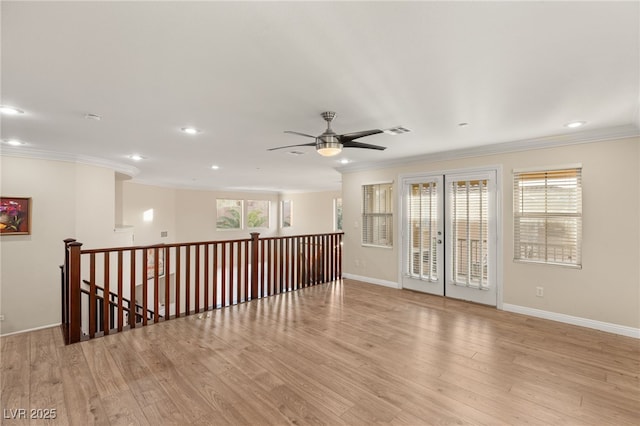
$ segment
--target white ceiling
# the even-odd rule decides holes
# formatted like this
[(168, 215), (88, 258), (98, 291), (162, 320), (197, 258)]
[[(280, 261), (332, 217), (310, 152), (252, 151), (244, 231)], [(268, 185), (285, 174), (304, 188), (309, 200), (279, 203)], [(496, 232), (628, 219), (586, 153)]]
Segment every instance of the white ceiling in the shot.
[[(279, 191), (324, 190), (340, 188), (339, 159), (347, 158), (357, 165), (514, 141), (523, 141), (574, 132), (563, 125), (572, 120), (587, 120), (584, 132), (625, 128), (637, 133), (640, 98), (640, 2), (106, 2), (2, 2), (1, 103), (25, 110), (22, 116), (2, 116), (1, 139), (18, 138), (28, 144), (17, 149), (2, 145), (4, 153), (72, 158), (115, 166), (120, 171), (136, 172), (136, 181), (182, 187)], [(282, 132), (286, 129), (319, 135), (326, 127), (319, 113), (328, 109), (338, 113), (332, 127), (338, 133), (403, 125), (413, 132), (397, 136), (378, 134), (360, 141), (389, 147), (386, 151), (350, 149), (333, 158), (321, 158), (311, 146), (296, 149), (305, 153), (296, 157), (285, 150), (268, 152), (267, 148), (313, 141)], [(181, 127), (192, 125), (203, 131), (193, 137), (180, 132)], [(137, 164), (127, 157), (136, 152), (147, 158)], [(85, 120), (85, 113), (100, 114), (102, 121)]]

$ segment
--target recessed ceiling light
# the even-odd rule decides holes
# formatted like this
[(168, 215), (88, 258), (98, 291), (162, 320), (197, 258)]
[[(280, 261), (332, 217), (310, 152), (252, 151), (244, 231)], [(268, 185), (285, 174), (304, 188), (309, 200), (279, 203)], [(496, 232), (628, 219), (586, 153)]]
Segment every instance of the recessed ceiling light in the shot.
[(217, 165), (212, 165), (211, 168), (213, 170), (218, 170), (220, 167)]
[(1, 113), (9, 115), (15, 115), (22, 114), (25, 112), (21, 110), (14, 107), (4, 105), (0, 105), (0, 113)]
[(100, 121), (103, 118), (99, 115), (90, 113), (86, 113), (88, 114), (85, 114), (84, 118), (90, 120)]
[(565, 127), (572, 128), (577, 128), (582, 126), (586, 124), (586, 122), (584, 121), (573, 121), (566, 124), (565, 123)]
[(185, 127), (181, 128), (181, 131), (188, 134), (193, 134), (191, 135), (197, 134), (201, 132), (199, 129), (192, 127)]
[(10, 139), (12, 140), (8, 140), (4, 141), (9, 145), (14, 146), (20, 146), (25, 145), (25, 143), (21, 141), (14, 139)]
[(135, 161), (140, 161), (146, 158), (138, 154), (133, 154), (129, 156), (129, 158)]

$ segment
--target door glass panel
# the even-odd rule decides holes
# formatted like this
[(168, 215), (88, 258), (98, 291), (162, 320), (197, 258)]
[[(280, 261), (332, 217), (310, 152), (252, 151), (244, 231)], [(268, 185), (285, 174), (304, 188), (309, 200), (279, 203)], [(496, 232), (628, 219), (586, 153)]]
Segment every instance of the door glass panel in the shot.
[(408, 215), (409, 224), (408, 253), (408, 275), (414, 278), (429, 281), (438, 281), (437, 233), (438, 223), (438, 206), (437, 185), (435, 181), (425, 183), (414, 183), (409, 186)]
[(452, 261), (451, 266), (451, 282), (458, 285), (485, 289), (489, 287), (488, 266), (488, 214), (489, 196), (487, 184), (487, 179), (483, 180), (461, 180), (451, 182), (449, 190), (451, 213), (451, 233), (449, 239)]

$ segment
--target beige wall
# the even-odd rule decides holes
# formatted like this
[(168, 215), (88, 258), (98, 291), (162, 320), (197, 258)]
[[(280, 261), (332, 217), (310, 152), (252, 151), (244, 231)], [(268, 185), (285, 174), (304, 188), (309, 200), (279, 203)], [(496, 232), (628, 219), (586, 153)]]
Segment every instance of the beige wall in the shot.
[[(83, 243), (83, 249), (178, 242), (248, 238), (253, 230), (231, 231), (216, 231), (216, 198), (271, 201), (271, 227), (257, 230), (263, 236), (278, 235), (278, 194), (272, 193), (201, 191), (160, 187), (135, 183), (107, 168), (69, 162), (0, 156), (1, 193), (5, 196), (32, 196), (32, 233), (26, 236), (1, 236), (0, 241), (0, 312), (6, 319), (0, 323), (0, 334), (6, 334), (60, 323), (60, 276), (59, 265), (63, 263), (64, 251), (63, 239), (73, 238)], [(332, 230), (332, 193), (316, 193), (309, 196), (302, 194), (292, 195), (296, 206), (296, 233), (328, 232)], [(143, 211), (154, 209), (154, 220), (150, 222), (143, 221)], [(312, 215), (309, 220), (298, 215)], [(160, 237), (163, 231), (167, 231), (167, 237)]]
[[(177, 231), (180, 241), (206, 241), (250, 238), (250, 232), (259, 232), (262, 237), (277, 235), (277, 193), (230, 192), (194, 190), (179, 190), (176, 201), (178, 210)], [(270, 201), (270, 223), (269, 228), (234, 230), (216, 230), (217, 213), (216, 206), (216, 199), (249, 200), (265, 200)]]
[[(346, 273), (394, 283), (398, 283), (401, 237), (396, 231), (394, 247), (390, 249), (361, 247), (360, 240), (361, 185), (393, 180), (396, 196), (400, 195), (399, 178), (404, 174), (441, 171), (488, 166), (502, 166), (502, 195), (501, 199), (503, 267), (503, 302), (510, 304), (640, 329), (640, 272), (637, 265), (640, 258), (640, 176), (639, 138), (611, 141), (435, 162), (426, 161), (382, 169), (345, 173), (343, 179), (345, 246), (344, 269)], [(512, 169), (561, 165), (581, 162), (583, 169), (583, 266), (580, 270), (554, 266), (513, 263)], [(536, 286), (544, 286), (545, 296), (541, 298), (535, 296)], [(394, 229), (398, 230), (397, 214)]]
[(334, 232), (334, 199), (342, 197), (342, 191), (326, 191), (324, 192), (302, 193), (284, 193), (280, 195), (280, 200), (292, 200), (293, 210), (292, 226), (287, 228), (280, 229), (280, 236), (323, 233)]
[[(131, 244), (136, 245), (150, 245), (162, 243), (170, 243), (178, 241), (176, 233), (176, 189), (137, 184), (125, 180), (122, 184), (121, 196), (122, 220), (121, 225), (125, 226), (123, 232), (131, 234)], [(153, 209), (153, 220), (148, 222), (144, 221), (143, 216), (144, 212)], [(166, 232), (168, 237), (162, 237), (161, 232)]]
[(20, 158), (1, 156), (0, 160), (1, 170), (1, 193), (5, 196), (24, 196), (32, 198), (32, 227), (30, 236), (1, 236), (0, 241), (0, 311), (6, 318), (0, 325), (0, 333), (3, 334), (60, 323), (60, 274), (59, 265), (63, 264), (64, 252), (63, 239), (73, 238), (86, 243), (83, 249), (105, 245), (118, 245), (121, 241), (113, 232), (114, 208), (113, 202), (114, 186), (114, 172), (108, 169), (66, 162)]

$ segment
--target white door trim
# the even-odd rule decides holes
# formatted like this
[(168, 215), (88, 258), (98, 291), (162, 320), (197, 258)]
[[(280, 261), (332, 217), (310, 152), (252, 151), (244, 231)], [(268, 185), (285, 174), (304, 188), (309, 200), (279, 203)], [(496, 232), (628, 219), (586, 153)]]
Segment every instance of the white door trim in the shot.
[(500, 164), (494, 164), (480, 167), (460, 168), (453, 169), (431, 170), (421, 172), (405, 173), (399, 174), (397, 179), (395, 179), (396, 203), (396, 211), (399, 212), (396, 222), (396, 235), (401, 237), (397, 240), (401, 245), (398, 254), (398, 266), (397, 277), (398, 287), (402, 289), (404, 258), (404, 222), (406, 214), (403, 201), (404, 197), (403, 193), (405, 182), (411, 180), (429, 176), (440, 175), (470, 173), (477, 173), (489, 171), (495, 171), (496, 179), (495, 185), (496, 197), (496, 236), (497, 240), (496, 249), (496, 308), (503, 311), (503, 282), (504, 260), (504, 248), (505, 242), (503, 238), (504, 233), (503, 230), (503, 166)]

